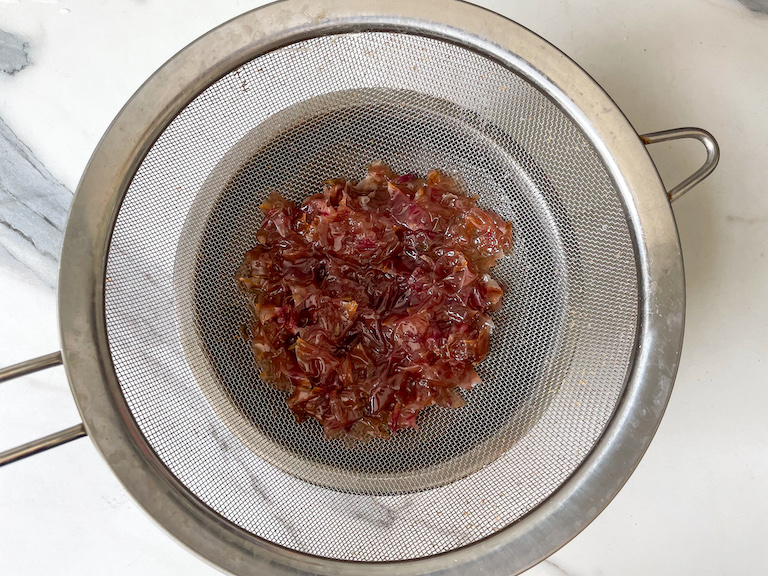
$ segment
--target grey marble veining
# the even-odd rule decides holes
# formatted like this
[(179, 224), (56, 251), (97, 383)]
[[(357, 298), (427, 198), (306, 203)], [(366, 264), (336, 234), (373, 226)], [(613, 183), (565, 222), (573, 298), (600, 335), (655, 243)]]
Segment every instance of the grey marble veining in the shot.
[[(28, 148), (0, 118), (0, 267), (13, 269), (25, 276), (34, 278), (51, 288), (56, 287), (60, 250), (68, 212), (74, 194), (54, 178)], [(0, 62), (5, 62), (2, 58), (2, 37), (0, 37)]]
[(557, 563), (550, 558), (549, 558), (542, 561), (542, 564), (550, 566), (554, 569), (554, 573), (558, 576), (573, 576), (564, 569)]
[(738, 0), (746, 7), (754, 12), (760, 12), (758, 13), (768, 14), (768, 0)]
[(28, 52), (28, 43), (13, 34), (0, 30), (0, 72), (12, 75), (28, 66), (31, 63)]

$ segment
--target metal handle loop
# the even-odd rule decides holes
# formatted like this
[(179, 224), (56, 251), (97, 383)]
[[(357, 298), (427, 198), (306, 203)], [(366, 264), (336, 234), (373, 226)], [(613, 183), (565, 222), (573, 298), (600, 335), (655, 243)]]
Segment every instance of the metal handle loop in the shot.
[(0, 382), (9, 380), (54, 366), (62, 364), (62, 359), (61, 352), (57, 352), (19, 363), (2, 369), (0, 369)]
[[(46, 436), (23, 445), (0, 453), (0, 467), (23, 458), (87, 435), (82, 423), (62, 431)], [(9, 380), (41, 370), (62, 364), (61, 352), (57, 352), (16, 364), (0, 370), (0, 382)]]
[(700, 128), (687, 127), (667, 130), (641, 135), (640, 138), (645, 145), (674, 140), (689, 138), (697, 139), (704, 145), (707, 155), (703, 165), (693, 174), (667, 192), (670, 202), (674, 202), (706, 178), (715, 168), (719, 162), (720, 154), (718, 143), (710, 133)]

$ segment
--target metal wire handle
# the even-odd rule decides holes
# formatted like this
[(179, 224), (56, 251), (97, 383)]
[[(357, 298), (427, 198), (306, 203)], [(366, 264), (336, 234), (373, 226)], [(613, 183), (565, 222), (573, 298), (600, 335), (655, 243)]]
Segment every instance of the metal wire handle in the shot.
[[(87, 435), (82, 423), (61, 431), (30, 442), (18, 447), (0, 453), (0, 467), (10, 463)], [(57, 352), (16, 364), (0, 370), (0, 382), (9, 380), (62, 364), (62, 357), (60, 352)]]
[(686, 127), (667, 130), (641, 135), (640, 139), (646, 145), (680, 139), (691, 138), (698, 140), (704, 145), (707, 155), (703, 165), (693, 174), (667, 192), (670, 202), (674, 202), (706, 178), (715, 168), (719, 162), (720, 154), (719, 146), (713, 135), (703, 129), (691, 127)]

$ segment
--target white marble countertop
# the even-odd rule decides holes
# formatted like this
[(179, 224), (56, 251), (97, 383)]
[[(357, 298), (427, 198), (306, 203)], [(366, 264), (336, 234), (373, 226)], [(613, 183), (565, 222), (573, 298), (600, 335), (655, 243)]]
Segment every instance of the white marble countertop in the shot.
[[(687, 125), (709, 129), (719, 140), (723, 156), (715, 174), (674, 206), (685, 257), (688, 305), (685, 344), (679, 373), (666, 416), (646, 456), (623, 490), (593, 524), (560, 551), (527, 573), (533, 576), (765, 574), (768, 569), (768, 388), (765, 384), (768, 367), (768, 193), (768, 2), (758, 0), (641, 0), (631, 3), (590, 0), (486, 0), (480, 3), (531, 28), (575, 59), (609, 92), (640, 133)], [(125, 101), (157, 67), (190, 41), (222, 22), (261, 3), (244, 1), (190, 2), (145, 0), (0, 1), (0, 367), (58, 349), (55, 277), (61, 234), (72, 192), (99, 138)], [(0, 469), (0, 573), (21, 576), (42, 574), (113, 575), (213, 574), (218, 572), (176, 544), (134, 504), (87, 439)], [(79, 422), (61, 367), (0, 386), (0, 450)], [(684, 177), (703, 159), (694, 142), (656, 145), (651, 153), (667, 183)]]

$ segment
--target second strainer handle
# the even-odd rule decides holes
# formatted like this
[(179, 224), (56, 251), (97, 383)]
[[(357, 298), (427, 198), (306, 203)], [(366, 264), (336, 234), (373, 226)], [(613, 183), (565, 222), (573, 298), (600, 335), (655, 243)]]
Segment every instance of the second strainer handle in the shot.
[(680, 139), (692, 138), (700, 141), (705, 147), (707, 155), (703, 165), (693, 174), (668, 191), (667, 195), (672, 203), (706, 178), (715, 168), (719, 162), (720, 152), (718, 144), (714, 137), (708, 131), (693, 127), (686, 127), (667, 130), (641, 135), (639, 139), (646, 145)]
[[(85, 428), (82, 423), (77, 425), (9, 450), (0, 453), (0, 467), (10, 463), (87, 435)], [(41, 370), (62, 364), (61, 352), (57, 352), (16, 364), (0, 370), (0, 382), (9, 380)]]

